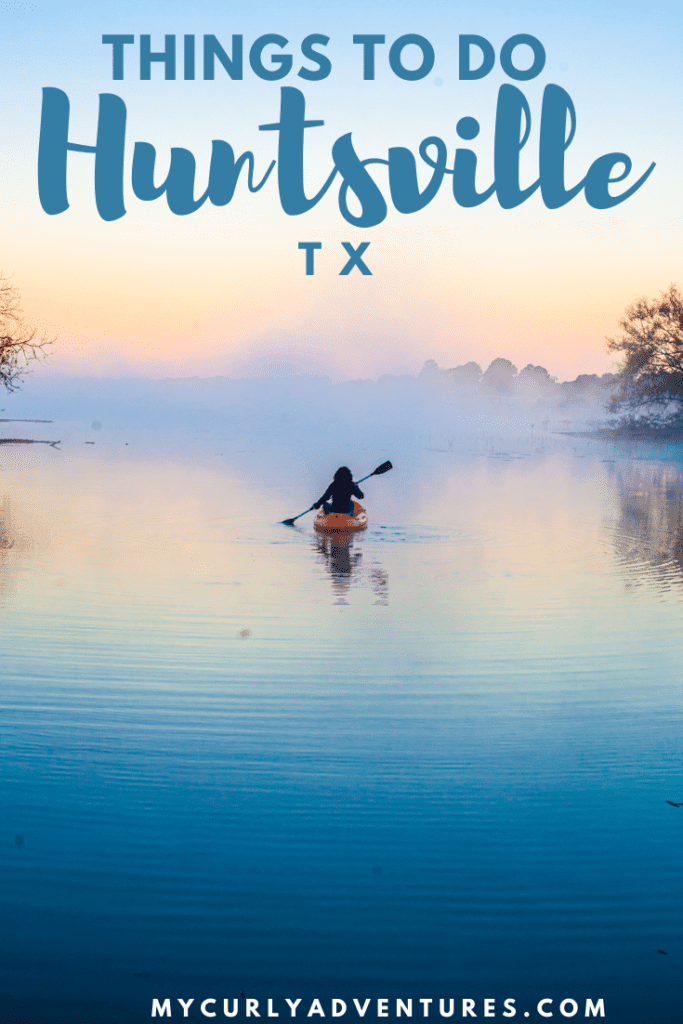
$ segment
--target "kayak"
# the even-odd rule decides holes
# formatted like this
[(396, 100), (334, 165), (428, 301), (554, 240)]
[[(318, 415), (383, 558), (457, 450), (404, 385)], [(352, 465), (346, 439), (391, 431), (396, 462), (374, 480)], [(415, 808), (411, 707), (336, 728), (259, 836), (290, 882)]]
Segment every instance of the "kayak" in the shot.
[(354, 514), (331, 513), (325, 514), (321, 508), (314, 521), (314, 528), (320, 532), (331, 535), (346, 534), (363, 530), (367, 527), (368, 517), (364, 508), (354, 500)]
[(354, 514), (331, 513), (325, 514), (321, 508), (314, 521), (314, 528), (320, 532), (330, 535), (347, 534), (365, 529), (368, 523), (368, 517), (366, 511), (358, 502), (354, 501)]

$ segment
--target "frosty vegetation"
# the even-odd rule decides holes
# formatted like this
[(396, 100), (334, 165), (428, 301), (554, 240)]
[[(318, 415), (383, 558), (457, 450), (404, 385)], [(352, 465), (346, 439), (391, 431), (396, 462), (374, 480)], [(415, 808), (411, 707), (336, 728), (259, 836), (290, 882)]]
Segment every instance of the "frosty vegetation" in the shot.
[(619, 323), (621, 334), (607, 340), (609, 350), (623, 355), (618, 391), (610, 398), (609, 409), (619, 415), (622, 429), (649, 428), (655, 430), (666, 428), (683, 429), (683, 297), (673, 283), (655, 299), (640, 298), (628, 307)]

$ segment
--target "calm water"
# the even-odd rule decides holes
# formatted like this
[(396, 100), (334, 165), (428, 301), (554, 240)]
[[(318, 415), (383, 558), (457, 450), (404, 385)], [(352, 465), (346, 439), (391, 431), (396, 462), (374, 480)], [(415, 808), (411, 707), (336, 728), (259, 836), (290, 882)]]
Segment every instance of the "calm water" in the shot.
[[(245, 995), (291, 1019), (284, 997), (300, 998), (299, 1020), (317, 997), (328, 1019), (333, 996), (348, 1002), (347, 1021), (360, 1019), (351, 1001), (386, 998), (393, 1019), (396, 1000), (432, 998), (430, 1017), (439, 1020), (438, 1001), (473, 999), (478, 1019), (489, 997), (502, 1021), (505, 998), (516, 999), (517, 1020), (541, 1021), (538, 1000), (561, 1021), (560, 1003), (604, 999), (606, 1019), (623, 1024), (664, 1024), (681, 1018), (683, 806), (682, 754), (683, 451), (625, 447), (555, 435), (475, 436), (456, 443), (440, 435), (377, 450), (317, 450), (293, 442), (269, 451), (214, 436), (166, 445), (155, 435), (98, 432), (62, 425), (62, 448), (0, 448), (0, 619), (2, 627), (2, 912), (0, 923), (3, 1019), (131, 1023), (150, 1019), (152, 1000), (193, 1000), (188, 1018), (204, 1022), (200, 1002), (238, 999), (238, 1019), (245, 1019)], [(372, 528), (343, 547), (314, 536), (310, 515), (289, 531), (276, 521), (299, 512), (321, 493), (338, 461), (348, 460), (358, 477), (389, 456), (396, 469), (364, 485)]]

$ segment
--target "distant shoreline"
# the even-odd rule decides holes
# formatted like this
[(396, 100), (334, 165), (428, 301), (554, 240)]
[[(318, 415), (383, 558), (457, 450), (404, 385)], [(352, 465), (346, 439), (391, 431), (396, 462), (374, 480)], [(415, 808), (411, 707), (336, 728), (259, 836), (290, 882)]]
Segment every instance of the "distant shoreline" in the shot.
[(622, 428), (605, 428), (589, 431), (554, 431), (556, 433), (574, 437), (597, 438), (611, 440), (618, 440), (683, 442), (683, 429), (642, 427), (634, 429)]

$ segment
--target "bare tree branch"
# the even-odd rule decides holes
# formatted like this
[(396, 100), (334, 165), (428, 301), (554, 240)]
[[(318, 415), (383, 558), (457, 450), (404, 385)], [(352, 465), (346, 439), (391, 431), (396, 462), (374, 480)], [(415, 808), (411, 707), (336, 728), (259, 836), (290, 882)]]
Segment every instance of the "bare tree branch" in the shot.
[(25, 321), (18, 290), (0, 270), (0, 384), (10, 392), (17, 390), (26, 374), (30, 372), (28, 365), (34, 361), (44, 361), (47, 355), (47, 351), (55, 339), (38, 337), (37, 332), (29, 327)]

